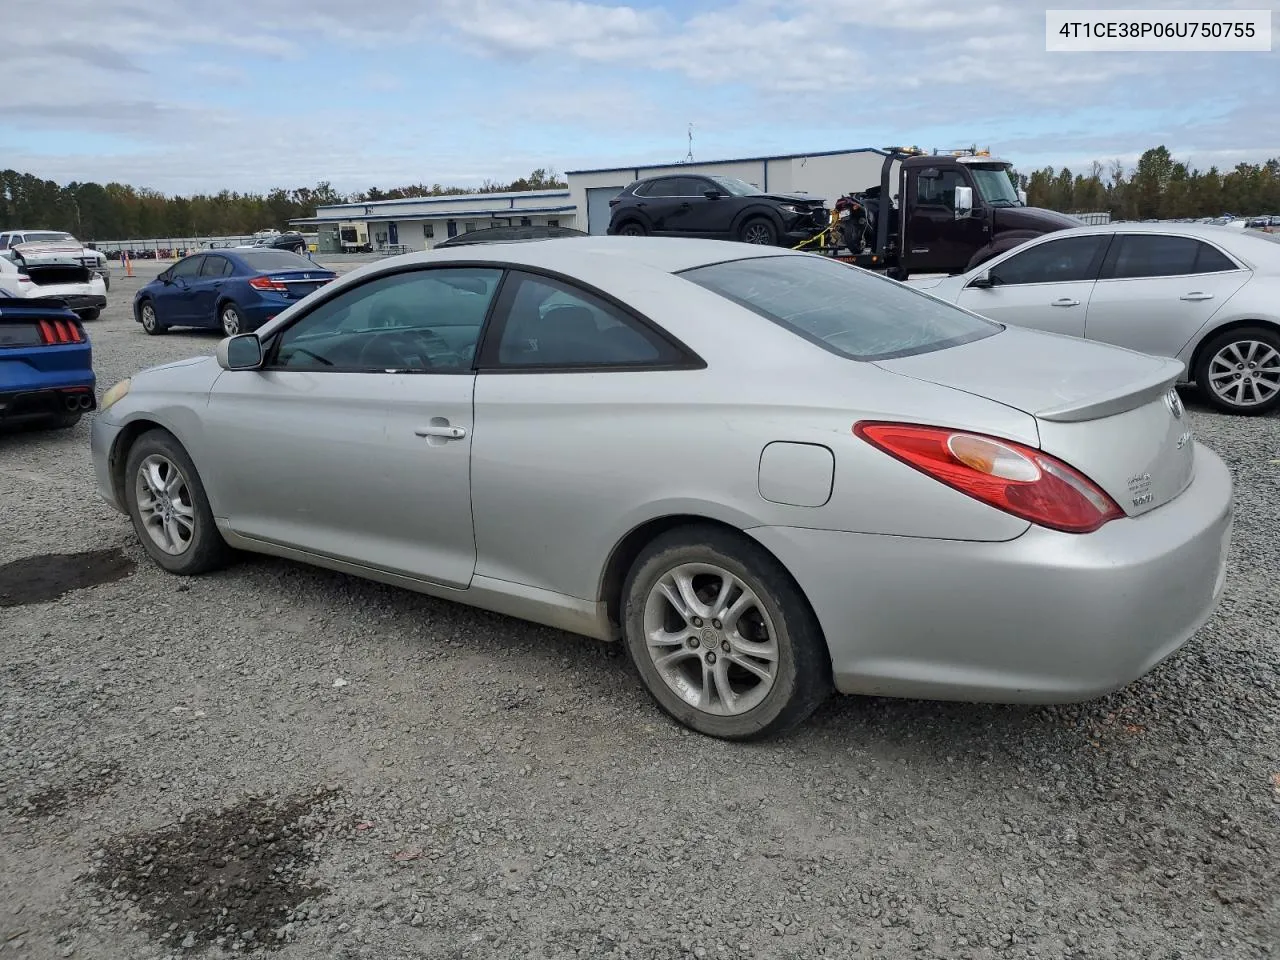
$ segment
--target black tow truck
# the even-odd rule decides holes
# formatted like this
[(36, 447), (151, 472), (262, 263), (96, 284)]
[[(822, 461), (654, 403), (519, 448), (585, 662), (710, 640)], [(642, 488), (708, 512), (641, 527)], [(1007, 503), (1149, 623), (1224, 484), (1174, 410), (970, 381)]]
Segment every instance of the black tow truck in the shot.
[(1026, 206), (1025, 192), (1015, 188), (1008, 175), (1011, 164), (974, 149), (927, 153), (916, 147), (887, 147), (879, 184), (838, 198), (831, 212), (831, 227), (802, 246), (862, 267), (884, 271), (892, 278), (902, 280), (913, 274), (961, 273), (1033, 237), (1082, 224), (1077, 219), (1050, 210)]

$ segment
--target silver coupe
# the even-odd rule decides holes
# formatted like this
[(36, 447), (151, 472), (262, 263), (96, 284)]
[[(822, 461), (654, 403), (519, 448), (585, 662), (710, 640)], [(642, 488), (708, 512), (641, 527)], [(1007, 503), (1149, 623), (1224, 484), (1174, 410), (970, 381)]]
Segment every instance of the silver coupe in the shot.
[(152, 367), (109, 389), (91, 428), (97, 482), (105, 499), (129, 516), (144, 548), (167, 572), (197, 575), (227, 562), (235, 549), (292, 558), (625, 645), (642, 681), (663, 711), (697, 731), (732, 740), (767, 736), (804, 720), (833, 688), (841, 693), (1010, 702), (1060, 702), (1092, 698), (1131, 682), (1178, 649), (1212, 614), (1221, 593), (1232, 524), (1232, 479), (1221, 459), (1194, 440), (1176, 391), (1181, 363), (1096, 343), (1005, 326), (870, 273), (819, 256), (728, 242), (676, 239), (582, 237), (472, 246), (396, 257), (363, 266), (287, 309), (256, 332), (222, 340), (213, 356)]

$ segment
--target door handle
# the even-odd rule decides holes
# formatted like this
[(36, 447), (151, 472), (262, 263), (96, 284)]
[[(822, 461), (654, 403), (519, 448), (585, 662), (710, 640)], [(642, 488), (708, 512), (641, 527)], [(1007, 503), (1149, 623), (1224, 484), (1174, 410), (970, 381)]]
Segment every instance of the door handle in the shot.
[(1061, 298), (1051, 302), (1051, 306), (1068, 307), (1079, 305), (1079, 301), (1071, 298)]
[(1211, 299), (1215, 296), (1211, 293), (1208, 293), (1196, 291), (1183, 295), (1180, 299), (1184, 301), (1201, 301)]
[(449, 425), (433, 425), (419, 427), (414, 430), (416, 436), (426, 438), (440, 438), (448, 440), (456, 440), (465, 438), (467, 433), (464, 427)]

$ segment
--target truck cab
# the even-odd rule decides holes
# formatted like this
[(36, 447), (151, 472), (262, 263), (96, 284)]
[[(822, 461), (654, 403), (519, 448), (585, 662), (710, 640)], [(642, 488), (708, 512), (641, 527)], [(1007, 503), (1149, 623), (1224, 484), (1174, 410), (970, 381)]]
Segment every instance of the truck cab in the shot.
[(1025, 194), (1015, 188), (1008, 175), (1011, 165), (984, 152), (968, 150), (928, 155), (914, 148), (890, 148), (883, 165), (880, 187), (842, 199), (836, 210), (849, 209), (850, 216), (843, 221), (842, 238), (851, 255), (843, 258), (862, 266), (887, 269), (890, 275), (902, 280), (911, 274), (960, 273), (1032, 237), (1080, 224), (1075, 219), (1053, 211), (1026, 206)]

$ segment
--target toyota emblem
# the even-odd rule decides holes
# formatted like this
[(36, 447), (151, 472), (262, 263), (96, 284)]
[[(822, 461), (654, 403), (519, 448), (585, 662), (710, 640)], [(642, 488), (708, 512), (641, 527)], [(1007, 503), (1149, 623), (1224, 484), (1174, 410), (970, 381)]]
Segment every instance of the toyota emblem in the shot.
[(1175, 419), (1181, 419), (1183, 415), (1183, 404), (1177, 392), (1176, 388), (1169, 390), (1165, 398), (1167, 406)]

